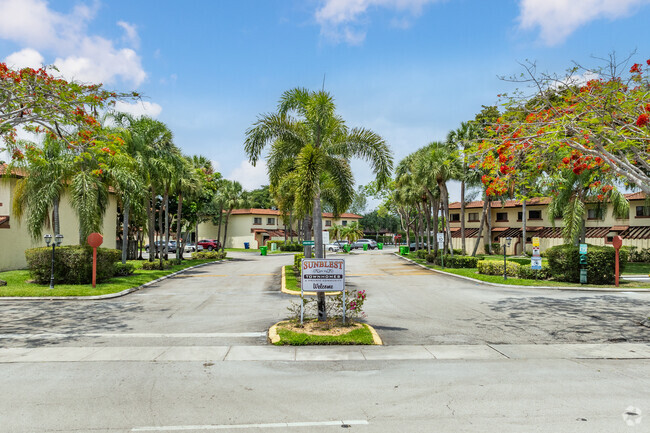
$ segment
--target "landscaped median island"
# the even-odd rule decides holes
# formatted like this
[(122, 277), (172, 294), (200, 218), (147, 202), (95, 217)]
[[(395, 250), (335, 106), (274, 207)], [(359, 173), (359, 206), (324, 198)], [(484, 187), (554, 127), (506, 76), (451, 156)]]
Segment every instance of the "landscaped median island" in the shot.
[(298, 321), (284, 321), (274, 325), (269, 332), (269, 338), (272, 344), (277, 345), (367, 345), (381, 344), (381, 342), (373, 331), (369, 325), (355, 322), (350, 324), (342, 325), (340, 319), (330, 320), (323, 322), (319, 322), (313, 319), (305, 322), (302, 327)]
[[(133, 271), (130, 275), (116, 276), (97, 283), (94, 290), (91, 284), (55, 284), (54, 289), (50, 289), (48, 284), (38, 284), (33, 281), (33, 277), (29, 270), (21, 270), (0, 272), (0, 280), (6, 281), (8, 285), (0, 287), (0, 297), (58, 297), (81, 296), (97, 296), (111, 294), (134, 288), (168, 275), (191, 267), (207, 263), (212, 263), (221, 259), (192, 259), (184, 260), (177, 264), (173, 261), (165, 261), (165, 269), (145, 270), (142, 265), (150, 267), (149, 263), (158, 265), (159, 261), (152, 262), (135, 260), (127, 262), (126, 268)], [(116, 263), (118, 269), (126, 267), (120, 263)]]

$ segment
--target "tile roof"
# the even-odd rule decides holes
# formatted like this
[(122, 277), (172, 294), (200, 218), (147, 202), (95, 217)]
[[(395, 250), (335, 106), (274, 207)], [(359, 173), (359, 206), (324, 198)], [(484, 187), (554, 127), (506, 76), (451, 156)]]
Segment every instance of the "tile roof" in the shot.
[[(512, 208), (521, 207), (522, 203), (520, 200), (506, 200), (505, 202), (499, 201), (492, 201), (490, 206), (494, 209), (508, 208)], [(550, 197), (534, 197), (526, 200), (526, 206), (544, 205), (548, 205), (551, 201)], [(465, 205), (466, 209), (469, 208), (482, 208), (484, 204), (484, 201), (472, 201)], [(449, 205), (449, 209), (460, 209), (461, 206), (460, 202), (454, 202)]]
[(10, 220), (10, 216), (0, 216), (0, 227), (1, 227), (6, 224), (7, 226)]

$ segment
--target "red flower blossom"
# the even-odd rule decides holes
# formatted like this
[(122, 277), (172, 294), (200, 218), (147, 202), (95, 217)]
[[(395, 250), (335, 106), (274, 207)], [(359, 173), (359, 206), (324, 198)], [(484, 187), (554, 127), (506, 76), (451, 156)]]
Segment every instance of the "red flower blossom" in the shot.
[(645, 125), (650, 121), (650, 117), (647, 113), (643, 113), (637, 118), (636, 125), (640, 127), (644, 126)]
[(568, 157), (564, 157), (562, 160), (564, 164), (568, 164), (570, 162), (570, 158)]
[(637, 73), (641, 72), (640, 68), (641, 66), (640, 64), (636, 64), (636, 63), (631, 67), (630, 72), (631, 73)]

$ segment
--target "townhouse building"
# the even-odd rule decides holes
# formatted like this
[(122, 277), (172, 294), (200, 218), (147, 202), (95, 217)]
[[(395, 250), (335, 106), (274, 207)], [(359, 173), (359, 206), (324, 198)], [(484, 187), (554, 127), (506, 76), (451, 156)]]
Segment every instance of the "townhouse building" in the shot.
[[(244, 243), (249, 243), (251, 248), (258, 248), (267, 244), (271, 240), (284, 240), (286, 231), (287, 238), (294, 237), (294, 241), (298, 240), (297, 220), (291, 221), (291, 228), (289, 219), (284, 220), (280, 211), (272, 209), (252, 209), (237, 209), (233, 210), (228, 221), (226, 248), (244, 248)], [(362, 216), (350, 213), (344, 213), (336, 217), (331, 213), (322, 213), (322, 227), (325, 232), (334, 225), (346, 226), (352, 222), (360, 220)], [(199, 225), (199, 238), (204, 239), (216, 239), (219, 232), (219, 226), (211, 222), (204, 222)], [(226, 224), (222, 223), (221, 236)]]
[[(610, 205), (603, 215), (598, 215), (595, 204), (587, 204), (587, 217), (585, 226), (586, 242), (595, 245), (611, 245), (614, 236), (622, 236), (624, 246), (635, 246), (639, 248), (650, 248), (650, 208), (644, 193), (625, 194), (630, 204), (629, 215), (625, 218), (616, 218)], [(486, 223), (483, 228), (483, 232), (478, 251), (483, 252), (488, 241), (505, 245), (508, 237), (512, 238), (511, 245), (507, 250), (507, 254), (521, 254), (523, 248), (522, 233), (523, 226), (522, 215), (523, 209), (522, 202), (517, 200), (491, 201), (489, 216), (491, 224), (491, 230), (488, 236)], [(551, 201), (549, 197), (530, 198), (526, 203), (526, 251), (530, 253), (532, 249), (532, 237), (539, 237), (541, 251), (564, 243), (562, 234), (563, 224), (562, 219), (551, 220), (548, 214), (548, 207)], [(465, 205), (465, 227), (466, 249), (472, 251), (478, 239), (478, 234), (484, 201), (473, 201)], [(450, 203), (450, 223), (453, 248), (461, 248), (460, 202)]]

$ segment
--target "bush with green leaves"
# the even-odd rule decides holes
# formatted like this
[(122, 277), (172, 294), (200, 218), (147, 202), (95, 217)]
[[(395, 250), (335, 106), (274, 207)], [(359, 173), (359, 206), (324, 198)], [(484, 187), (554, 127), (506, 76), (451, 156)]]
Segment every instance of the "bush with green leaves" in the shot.
[(172, 263), (168, 260), (163, 260), (162, 263), (158, 260), (156, 260), (152, 262), (147, 261), (143, 262), (142, 267), (143, 270), (164, 270), (169, 269), (172, 267)]
[(423, 249), (415, 251), (415, 254), (418, 259), (420, 259), (424, 260), (428, 254), (428, 251), (426, 250), (421, 250)]
[(628, 254), (628, 262), (635, 262), (646, 263), (650, 262), (650, 248), (644, 248), (640, 249), (636, 247), (633, 246), (629, 247), (622, 247), (620, 251), (627, 250)]
[(201, 252), (196, 252), (192, 254), (192, 259), (211, 260), (221, 260), (226, 258), (228, 252), (222, 251), (203, 251)]
[[(481, 260), (477, 262), (478, 273), (488, 275), (504, 275), (504, 263), (500, 261), (496, 260)], [(506, 262), (506, 272), (507, 276), (515, 277), (519, 276), (521, 264), (520, 266), (518, 263), (510, 262)]]
[[(358, 291), (356, 290), (346, 290), (345, 307), (345, 314), (347, 323), (352, 323), (360, 318), (366, 318), (367, 316), (363, 309), (367, 294), (365, 290)], [(300, 300), (291, 302), (290, 306), (287, 308), (290, 314), (290, 320), (295, 321), (300, 321), (300, 303), (303, 302), (303, 307), (304, 319), (318, 318), (318, 313), (317, 298), (313, 297), (305, 297)], [(326, 296), (326, 310), (328, 318), (342, 317), (343, 313), (343, 304), (342, 293), (331, 296)]]
[(119, 262), (115, 264), (115, 271), (114, 276), (118, 277), (132, 275), (135, 271), (135, 266), (131, 263), (123, 263)]
[(548, 267), (543, 266), (541, 270), (533, 269), (532, 270), (531, 265), (521, 265), (519, 269), (519, 278), (525, 279), (544, 280), (550, 279), (551, 275), (550, 271)]
[[(565, 244), (556, 246), (548, 249), (546, 253), (549, 269), (553, 278), (559, 281), (575, 283), (580, 283), (579, 246)], [(615, 251), (613, 247), (588, 245), (587, 260), (587, 280), (588, 284), (610, 284), (615, 282)], [(624, 271), (628, 256), (628, 251), (621, 249), (619, 261), (620, 273)]]
[[(90, 246), (71, 245), (56, 247), (54, 255), (54, 283), (59, 284), (88, 284), (92, 282), (93, 250)], [(52, 260), (52, 250), (49, 246), (25, 250), (25, 254), (31, 277), (39, 284), (48, 284), (50, 280)], [(115, 272), (115, 263), (121, 259), (121, 251), (113, 249), (97, 248), (97, 258), (96, 281), (102, 281), (113, 277)]]
[(298, 252), (303, 251), (304, 248), (303, 245), (297, 242), (292, 243), (288, 242), (279, 247), (281, 251), (286, 252)]
[[(450, 268), (477, 268), (478, 257), (457, 255), (452, 256), (447, 253), (444, 257), (440, 256), (434, 256), (433, 261), (429, 262), (441, 266), (442, 264), (442, 258), (444, 258), (444, 266)], [(429, 261), (429, 258), (426, 259)]]
[(511, 261), (512, 262), (517, 263), (523, 266), (524, 265), (528, 265), (531, 263), (531, 259), (529, 258), (519, 258), (513, 257), (511, 258), (507, 258), (507, 261)]

